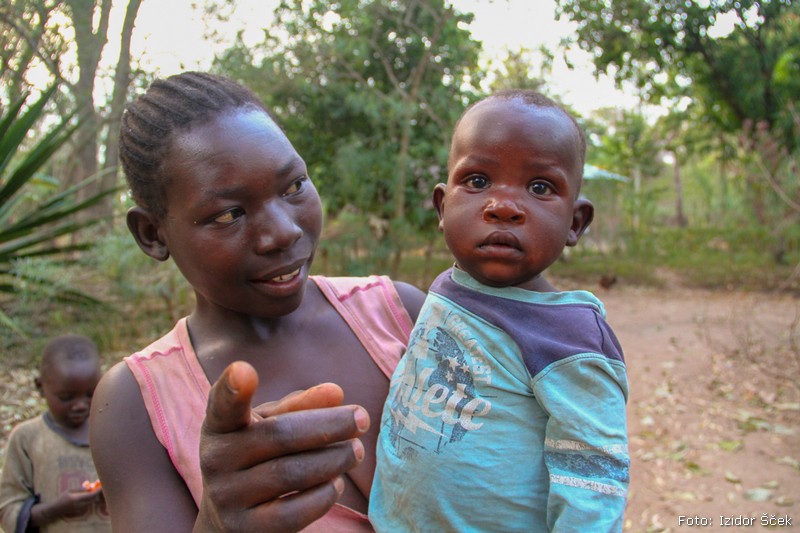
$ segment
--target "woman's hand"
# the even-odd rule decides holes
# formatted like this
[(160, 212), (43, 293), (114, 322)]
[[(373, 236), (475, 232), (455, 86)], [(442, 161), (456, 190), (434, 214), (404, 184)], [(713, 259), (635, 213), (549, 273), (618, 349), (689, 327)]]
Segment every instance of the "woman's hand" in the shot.
[(369, 428), (369, 418), (366, 410), (358, 406), (342, 406), (343, 392), (339, 386), (328, 383), (290, 394), (280, 400), (251, 409), (251, 402), (258, 384), (256, 371), (248, 363), (236, 362), (229, 365), (211, 389), (200, 441), (200, 462), (204, 483), (203, 497), (194, 531), (298, 531), (324, 515), (338, 499), (344, 489), (343, 474), (357, 465), (364, 457), (364, 448), (358, 437)]

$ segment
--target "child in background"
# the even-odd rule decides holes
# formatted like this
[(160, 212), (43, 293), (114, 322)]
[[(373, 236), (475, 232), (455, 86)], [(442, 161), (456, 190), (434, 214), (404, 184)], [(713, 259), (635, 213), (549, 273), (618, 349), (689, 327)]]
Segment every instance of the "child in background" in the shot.
[(410, 338), (409, 348), (394, 372), (381, 423), (369, 516), (378, 532), (439, 531), (602, 532), (621, 531), (629, 477), (626, 422), (627, 379), (622, 350), (606, 321), (603, 304), (587, 291), (558, 292), (541, 274), (560, 257), (565, 246), (574, 246), (593, 218), (592, 204), (579, 196), (587, 142), (578, 124), (561, 106), (536, 92), (513, 90), (494, 94), (468, 108), (455, 126), (448, 165), (448, 182), (435, 187), (433, 198), (446, 243), (456, 259), (455, 266), (435, 279)]
[(46, 401), (48, 410), (35, 418), (21, 423), (14, 428), (9, 436), (0, 486), (0, 517), (2, 526), (7, 533), (37, 530), (43, 532), (111, 532), (111, 522), (105, 508), (102, 488), (84, 488), (84, 483), (93, 483), (97, 478), (89, 446), (89, 426), (88, 421), (93, 393), (101, 377), (100, 359), (95, 345), (89, 338), (78, 335), (65, 335), (54, 338), (46, 346), (42, 355), (39, 375), (34, 382)]
[(377, 426), (368, 421), (379, 418), (393, 370), (405, 347), (424, 294), (411, 286), (382, 277), (332, 278), (309, 274), (321, 234), (322, 204), (304, 161), (256, 95), (231, 79), (205, 73), (187, 72), (156, 81), (124, 111), (120, 139), (120, 157), (136, 205), (127, 215), (128, 227), (142, 251), (159, 262), (172, 258), (194, 291), (196, 303), (189, 317), (182, 318), (168, 334), (108, 370), (98, 387), (91, 418), (94, 456), (116, 532), (291, 531), (306, 528), (328, 532), (372, 531), (365, 514), (373, 476)]

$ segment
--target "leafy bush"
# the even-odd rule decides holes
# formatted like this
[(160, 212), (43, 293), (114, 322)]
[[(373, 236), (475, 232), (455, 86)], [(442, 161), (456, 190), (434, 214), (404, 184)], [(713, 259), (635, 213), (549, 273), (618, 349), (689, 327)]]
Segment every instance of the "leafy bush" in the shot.
[[(17, 296), (24, 294), (28, 296), (39, 294), (56, 301), (74, 304), (99, 303), (92, 295), (63, 284), (40, 268), (32, 268), (28, 263), (35, 259), (46, 258), (65, 264), (75, 260), (76, 254), (90, 247), (89, 243), (76, 241), (75, 236), (78, 231), (97, 223), (101, 219), (94, 217), (76, 217), (116, 189), (106, 190), (81, 199), (79, 193), (98, 177), (92, 177), (63, 191), (59, 191), (54, 180), (40, 179), (43, 170), (56, 152), (78, 128), (78, 122), (68, 117), (51, 129), (29, 149), (25, 147), (27, 137), (43, 114), (45, 106), (56, 90), (55, 85), (47, 90), (27, 109), (23, 110), (27, 95), (0, 114), (0, 324), (23, 335), (23, 327), (6, 312), (8, 304)], [(54, 187), (41, 198), (42, 184), (49, 183)]]

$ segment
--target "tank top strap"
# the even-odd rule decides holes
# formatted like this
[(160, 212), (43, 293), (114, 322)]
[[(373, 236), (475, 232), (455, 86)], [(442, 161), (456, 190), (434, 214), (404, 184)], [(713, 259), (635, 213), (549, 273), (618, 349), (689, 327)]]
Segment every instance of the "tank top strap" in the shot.
[(392, 281), (386, 276), (350, 277), (336, 277), (310, 276), (328, 300), (350, 327), (382, 372), (390, 378), (398, 362), (406, 349), (413, 323), (400, 298)]

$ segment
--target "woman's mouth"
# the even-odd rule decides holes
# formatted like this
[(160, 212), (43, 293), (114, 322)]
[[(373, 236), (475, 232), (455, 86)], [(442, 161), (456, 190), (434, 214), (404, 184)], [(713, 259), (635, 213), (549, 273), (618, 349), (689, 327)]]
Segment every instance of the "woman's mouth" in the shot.
[(300, 274), (301, 269), (299, 268), (294, 271), (289, 273), (280, 275), (270, 279), (270, 282), (281, 283), (289, 281), (293, 279)]

